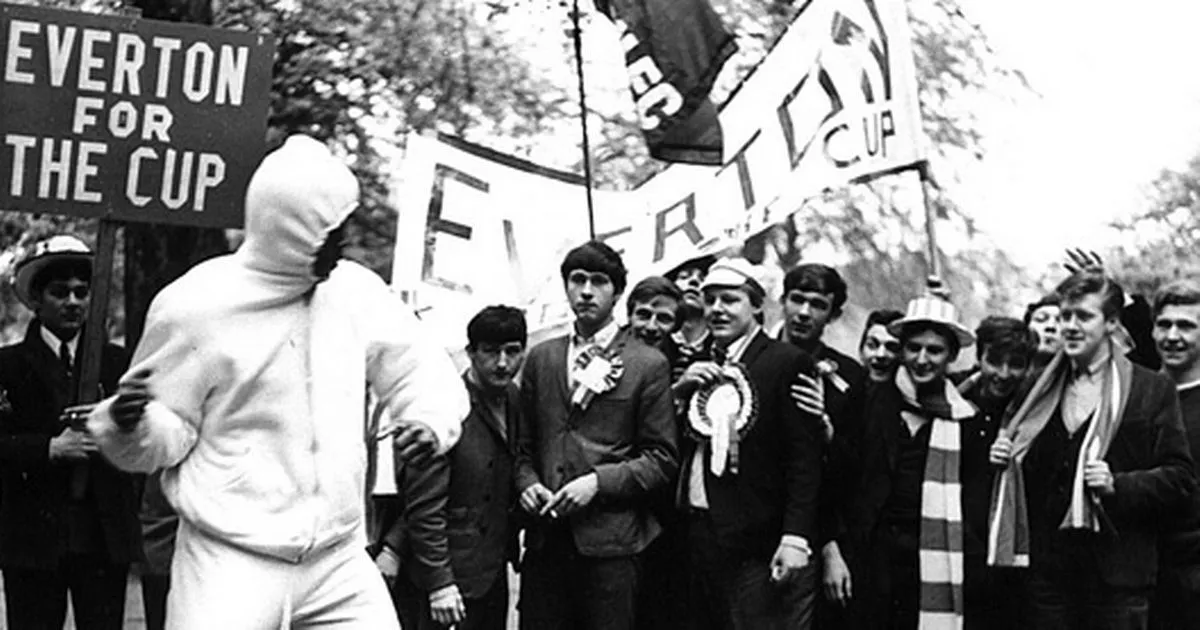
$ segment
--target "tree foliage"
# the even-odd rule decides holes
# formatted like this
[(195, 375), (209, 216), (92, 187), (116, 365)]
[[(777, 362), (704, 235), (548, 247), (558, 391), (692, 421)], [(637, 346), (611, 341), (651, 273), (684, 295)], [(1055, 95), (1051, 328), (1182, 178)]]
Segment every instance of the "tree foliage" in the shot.
[[(363, 182), (363, 197), (351, 227), (352, 255), (385, 276), (390, 271), (396, 212), (413, 211), (391, 195), (406, 133), (441, 130), (557, 168), (580, 169), (578, 114), (568, 0), (213, 0), (142, 0), (139, 5), (186, 12), (208, 7), (216, 26), (269, 33), (276, 42), (268, 144), (300, 131), (331, 143)], [(982, 93), (1015, 93), (1025, 88), (1022, 76), (998, 61), (983, 33), (964, 16), (953, 0), (913, 0), (909, 3), (926, 130), (931, 141), (934, 169), (944, 184), (933, 200), (942, 225), (964, 234), (967, 244), (957, 249), (948, 266), (956, 296), (985, 296), (990, 271), (1011, 264), (977, 237), (969, 214), (954, 203), (955, 162), (982, 157), (987, 145), (976, 129), (969, 98)], [(794, 219), (748, 244), (747, 252), (785, 265), (831, 250), (846, 271), (861, 305), (872, 307), (885, 300), (893, 307), (918, 290), (924, 274), (923, 218), (908, 175), (850, 188), (800, 208)], [(624, 80), (597, 88), (589, 83), (589, 108), (597, 182), (612, 188), (630, 188), (663, 167), (646, 154)], [(719, 103), (771, 47), (802, 4), (785, 0), (713, 0), (714, 6), (737, 35), (741, 53), (730, 62), (712, 97)], [(0, 220), (0, 248), (30, 239), (39, 230), (86, 228), (74, 222), (24, 215)], [(77, 6), (87, 0), (42, 0), (42, 6)], [(620, 59), (591, 59), (588, 64), (618, 64)], [(896, 287), (904, 287), (903, 297), (894, 296)]]
[(1148, 295), (1162, 283), (1181, 277), (1200, 278), (1200, 266), (1195, 255), (1196, 244), (1200, 239), (1200, 153), (1179, 169), (1164, 169), (1149, 186), (1146, 208), (1130, 217), (1114, 222), (1113, 227), (1122, 233), (1127, 247), (1109, 254), (1110, 266), (1120, 280)]

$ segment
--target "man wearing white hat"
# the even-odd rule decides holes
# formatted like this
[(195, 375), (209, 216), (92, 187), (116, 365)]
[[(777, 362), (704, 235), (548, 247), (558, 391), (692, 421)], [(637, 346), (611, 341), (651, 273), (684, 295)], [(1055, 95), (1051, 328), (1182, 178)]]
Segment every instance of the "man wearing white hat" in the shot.
[(947, 378), (948, 370), (962, 348), (974, 344), (974, 335), (958, 321), (957, 309), (933, 286), (930, 293), (909, 302), (905, 316), (888, 326), (901, 343), (901, 364), (892, 383), (881, 386), (867, 404), (863, 421), (860, 481), (848, 508), (846, 533), (838, 545), (845, 549), (855, 578), (853, 611), (872, 627), (908, 629), (974, 628), (970, 601), (964, 601), (966, 557), (983, 549), (987, 519), (966, 507), (987, 504), (991, 471), (987, 458), (988, 441), (974, 427), (979, 414)]
[(704, 312), (716, 343), (717, 361), (699, 361), (689, 366), (676, 386), (676, 392), (686, 403), (689, 439), (684, 440), (679, 502), (688, 515), (688, 548), (693, 582), (690, 594), (693, 627), (717, 630), (811, 628), (816, 578), (811, 545), (816, 544), (816, 515), (821, 466), (820, 420), (794, 406), (788, 391), (799, 375), (816, 373), (811, 358), (796, 347), (767, 337), (758, 322), (765, 294), (751, 266), (743, 260), (721, 260), (712, 265), (703, 285)]
[[(82, 424), (86, 414), (66, 409), (76, 402), (80, 344), (88, 310), (92, 255), (86, 244), (73, 236), (59, 235), (37, 243), (16, 268), (12, 284), (19, 299), (35, 313), (23, 341), (0, 349), (0, 462), (0, 566), (3, 570), (8, 629), (63, 628), (68, 591), (71, 597), (76, 627), (82, 629), (119, 629), (123, 623), (126, 579), (129, 564), (142, 555), (133, 477), (114, 468), (98, 456), (96, 444)], [(101, 354), (100, 388), (112, 392), (127, 363), (123, 348), (107, 343)]]

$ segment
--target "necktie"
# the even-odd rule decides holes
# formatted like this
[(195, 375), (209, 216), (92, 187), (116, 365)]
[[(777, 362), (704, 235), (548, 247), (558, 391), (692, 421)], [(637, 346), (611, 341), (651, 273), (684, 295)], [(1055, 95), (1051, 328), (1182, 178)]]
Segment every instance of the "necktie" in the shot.
[[(88, 480), (88, 466), (86, 461), (73, 463), (70, 485), (71, 497), (77, 501), (81, 500), (85, 497)], [(71, 390), (68, 395), (70, 400), (75, 400), (73, 373), (73, 358), (67, 342), (61, 342), (59, 352), (59, 361), (66, 376)]]
[(720, 365), (724, 365), (728, 360), (728, 349), (714, 345), (712, 351), (712, 358), (714, 362)]
[(59, 356), (60, 363), (69, 381), (73, 373), (73, 363), (70, 348), (66, 342), (62, 342), (60, 345)]

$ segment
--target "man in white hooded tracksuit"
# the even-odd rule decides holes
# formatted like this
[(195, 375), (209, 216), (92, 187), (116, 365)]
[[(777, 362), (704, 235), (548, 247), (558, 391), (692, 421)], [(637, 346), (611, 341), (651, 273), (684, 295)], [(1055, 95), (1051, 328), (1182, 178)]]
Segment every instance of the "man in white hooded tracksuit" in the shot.
[(367, 553), (363, 522), (365, 497), (364, 382), (396, 419), (397, 457), (420, 457), (447, 451), (456, 441), (469, 404), (465, 389), (444, 350), (421, 335), (415, 317), (375, 274), (350, 261), (337, 262), (342, 224), (358, 203), (358, 184), (347, 168), (316, 140), (296, 135), (262, 161), (246, 191), (246, 241), (236, 253), (202, 263), (163, 290), (150, 306), (144, 334), (117, 394), (95, 408), (88, 425), (105, 456), (123, 470), (146, 472), (163, 469), (162, 488), (181, 519), (172, 566), (166, 626), (175, 630), (322, 628), (399, 628), (385, 584)]

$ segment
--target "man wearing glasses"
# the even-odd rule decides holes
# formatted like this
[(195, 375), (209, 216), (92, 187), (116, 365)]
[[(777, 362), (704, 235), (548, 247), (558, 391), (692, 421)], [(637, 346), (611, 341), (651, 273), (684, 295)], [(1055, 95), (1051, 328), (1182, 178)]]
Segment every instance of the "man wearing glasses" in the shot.
[[(126, 579), (130, 562), (140, 555), (140, 535), (133, 477), (114, 468), (97, 455), (97, 445), (82, 423), (86, 415), (75, 406), (80, 363), (80, 342), (88, 311), (92, 256), (87, 246), (74, 236), (59, 235), (37, 243), (15, 269), (13, 285), (18, 298), (35, 313), (23, 341), (0, 348), (0, 459), (5, 465), (0, 471), (0, 566), (3, 570), (7, 628), (63, 628), (69, 591), (78, 629), (120, 629), (123, 623)], [(101, 355), (100, 383), (102, 391), (113, 392), (127, 362), (123, 349), (108, 343)]]

